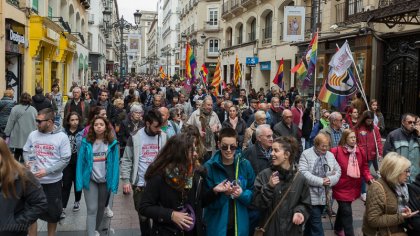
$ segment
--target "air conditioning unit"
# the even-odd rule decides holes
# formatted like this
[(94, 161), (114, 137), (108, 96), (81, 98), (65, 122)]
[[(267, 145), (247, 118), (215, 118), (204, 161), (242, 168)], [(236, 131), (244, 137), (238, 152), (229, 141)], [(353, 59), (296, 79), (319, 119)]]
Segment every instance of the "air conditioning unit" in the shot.
[(375, 6), (373, 5), (367, 5), (364, 7), (364, 11), (370, 11), (375, 10)]

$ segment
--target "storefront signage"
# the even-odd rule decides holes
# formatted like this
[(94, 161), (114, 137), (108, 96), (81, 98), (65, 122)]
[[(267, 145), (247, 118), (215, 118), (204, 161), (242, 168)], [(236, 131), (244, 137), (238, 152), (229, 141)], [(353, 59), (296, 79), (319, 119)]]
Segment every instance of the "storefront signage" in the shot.
[(217, 64), (218, 63), (205, 63), (205, 66), (208, 68), (215, 68)]
[(19, 44), (25, 44), (25, 40), (24, 36), (17, 33), (10, 29), (9, 32), (9, 40), (12, 41), (17, 42)]
[(253, 67), (255, 67), (258, 62), (258, 57), (246, 57), (246, 66)]
[(271, 61), (266, 61), (264, 62), (260, 62), (260, 70), (263, 71), (267, 71), (271, 70)]
[(301, 6), (286, 6), (284, 9), (284, 19), (283, 36), (283, 40), (288, 42), (297, 41), (304, 41), (305, 25), (305, 7)]

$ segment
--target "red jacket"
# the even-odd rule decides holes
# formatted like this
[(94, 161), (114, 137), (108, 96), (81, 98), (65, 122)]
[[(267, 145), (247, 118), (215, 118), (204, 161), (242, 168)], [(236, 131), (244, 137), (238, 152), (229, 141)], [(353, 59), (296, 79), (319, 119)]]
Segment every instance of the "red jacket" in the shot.
[[(376, 158), (376, 153), (375, 140), (373, 132), (363, 125), (364, 126), (361, 126), (356, 130), (357, 144), (367, 155), (368, 160), (375, 160)], [(383, 145), (381, 139), (381, 137), (378, 126), (374, 126), (374, 131), (376, 135), (376, 141), (378, 148), (379, 156), (383, 157), (382, 156), (383, 152)]]
[(335, 157), (341, 169), (341, 175), (339, 180), (337, 184), (332, 188), (333, 192), (333, 198), (339, 201), (353, 201), (360, 197), (362, 181), (362, 176), (367, 182), (373, 178), (370, 173), (365, 153), (358, 146), (356, 149), (356, 155), (358, 163), (360, 170), (360, 178), (352, 178), (347, 175), (347, 169), (349, 158), (349, 153), (346, 148), (342, 146), (337, 146), (339, 147), (332, 148), (331, 151)]

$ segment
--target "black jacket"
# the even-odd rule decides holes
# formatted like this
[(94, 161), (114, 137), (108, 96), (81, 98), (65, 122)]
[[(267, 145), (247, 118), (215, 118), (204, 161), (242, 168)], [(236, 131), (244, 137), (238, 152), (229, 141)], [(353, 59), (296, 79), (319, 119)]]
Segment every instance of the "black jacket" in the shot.
[(178, 228), (176, 224), (171, 219), (171, 215), (173, 211), (179, 211), (180, 205), (182, 201), (182, 193), (169, 185), (167, 183), (162, 175), (155, 175), (149, 180), (148, 180), (140, 203), (139, 212), (144, 216), (153, 219), (154, 224), (150, 235), (157, 235), (161, 236), (172, 235), (177, 235), (200, 236), (205, 235), (205, 228), (202, 220), (203, 208), (216, 199), (217, 195), (206, 187), (205, 181), (206, 175), (204, 173), (195, 172), (193, 179), (193, 186), (187, 193), (187, 200), (183, 204), (190, 204), (195, 212), (196, 222), (193, 230), (189, 232), (184, 232)]
[(300, 139), (301, 138), (299, 134), (299, 129), (296, 125), (292, 123), (292, 127), (290, 129), (283, 121), (276, 124), (273, 129), (273, 132), (276, 137), (286, 136), (290, 136), (293, 137), (297, 140), (299, 147), (299, 152), (296, 157), (297, 157), (295, 161), (298, 162), (298, 159), (303, 151), (302, 143)]
[(277, 112), (272, 109), (269, 109), (268, 112), (270, 114), (271, 118), (271, 123), (270, 125), (272, 129), (276, 124), (282, 120), (282, 109), (279, 109), (281, 110)]
[(254, 171), (255, 175), (257, 175), (263, 170), (270, 167), (271, 165), (271, 159), (267, 159), (264, 155), (260, 148), (258, 144), (256, 143), (257, 144), (251, 146), (245, 150), (243, 154), (244, 158), (248, 159), (249, 160)]
[(32, 97), (32, 105), (38, 112), (43, 109), (48, 108), (54, 109), (53, 108), (51, 101), (42, 94), (37, 94)]
[(117, 138), (120, 144), (120, 147), (125, 147), (130, 136), (145, 126), (144, 122), (143, 121), (139, 121), (139, 124), (137, 125), (137, 129), (134, 128), (136, 128), (134, 123), (132, 122), (131, 117), (129, 114), (125, 120), (121, 122), (119, 132), (117, 132)]
[[(242, 148), (245, 132), (245, 131), (247, 127), (245, 121), (241, 118), (238, 117), (238, 122), (235, 129), (238, 135), (238, 145), (241, 149)], [(229, 118), (222, 123), (222, 128), (227, 128), (225, 127), (233, 128), (232, 125), (229, 120), (231, 119)]]
[[(409, 195), (409, 201), (408, 205), (411, 210), (414, 211), (420, 210), (420, 174), (418, 174), (414, 182), (408, 185)], [(410, 235), (416, 235), (416, 236), (420, 235), (420, 215), (418, 214), (406, 220), (410, 227), (407, 228), (409, 228), (413, 227), (414, 228), (407, 233)]]
[(27, 171), (28, 180), (25, 184), (25, 191), (23, 190), (22, 181), (18, 178), (15, 179), (16, 198), (12, 195), (5, 199), (4, 194), (0, 194), (0, 235), (5, 236), (26, 236), (27, 234), (28, 227), (35, 222), (40, 216), (42, 214), (48, 210), (47, 201), (44, 193), (39, 181), (35, 178), (33, 174)]

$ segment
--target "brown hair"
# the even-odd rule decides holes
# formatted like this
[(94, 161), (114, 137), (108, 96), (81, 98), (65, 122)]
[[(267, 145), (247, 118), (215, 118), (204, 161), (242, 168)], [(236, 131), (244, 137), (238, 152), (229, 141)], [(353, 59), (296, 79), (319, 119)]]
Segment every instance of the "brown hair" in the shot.
[(11, 195), (16, 198), (17, 196), (16, 192), (17, 186), (15, 186), (16, 176), (20, 179), (22, 184), (23, 190), (25, 190), (25, 183), (27, 182), (28, 178), (26, 174), (25, 167), (19, 163), (15, 160), (7, 145), (1, 137), (0, 140), (0, 182), (2, 186), (2, 192), (4, 197), (7, 198), (11, 196)]
[(86, 139), (88, 142), (93, 143), (96, 139), (96, 134), (94, 130), (94, 124), (96, 120), (100, 119), (104, 121), (106, 129), (105, 128), (104, 135), (104, 143), (111, 143), (113, 142), (115, 138), (113, 132), (112, 127), (107, 119), (99, 116), (95, 116), (92, 120), (90, 124), (90, 126)]
[(299, 149), (299, 145), (297, 140), (296, 139), (296, 138), (289, 136), (282, 136), (278, 138), (277, 138), (272, 142), (275, 143), (279, 143), (281, 147), (284, 151), (289, 153), (289, 156), (288, 161), (292, 166), (296, 158), (300, 158), (296, 155), (298, 155)]
[(345, 146), (347, 144), (347, 140), (348, 136), (352, 133), (355, 133), (355, 131), (351, 129), (347, 129), (343, 130), (341, 138), (338, 144), (338, 145), (343, 146)]

